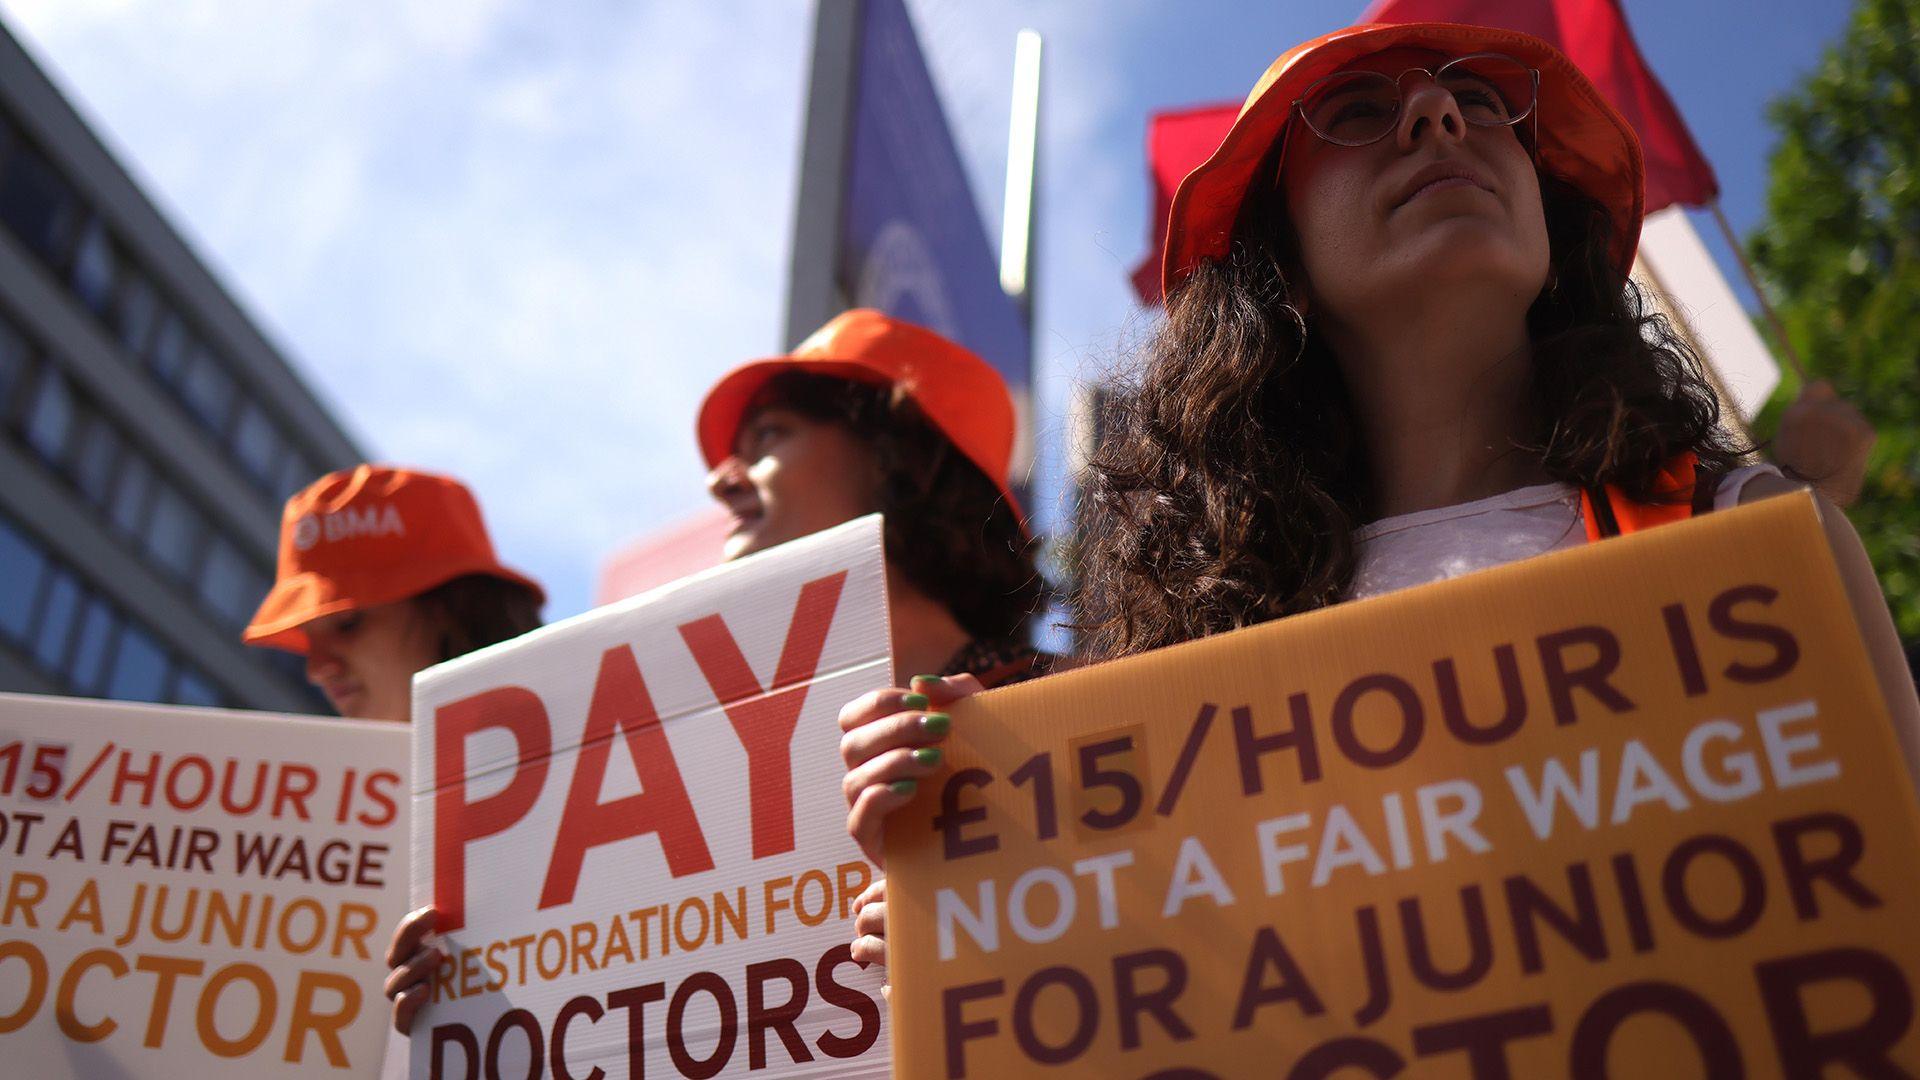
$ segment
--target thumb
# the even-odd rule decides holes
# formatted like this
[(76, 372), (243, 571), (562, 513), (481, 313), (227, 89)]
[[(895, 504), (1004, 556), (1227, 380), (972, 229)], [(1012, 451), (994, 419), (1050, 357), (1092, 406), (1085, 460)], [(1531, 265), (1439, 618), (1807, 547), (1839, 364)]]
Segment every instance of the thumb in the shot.
[(984, 688), (973, 674), (962, 674), (943, 676), (914, 676), (911, 689), (927, 695), (933, 703), (945, 704), (981, 692)]

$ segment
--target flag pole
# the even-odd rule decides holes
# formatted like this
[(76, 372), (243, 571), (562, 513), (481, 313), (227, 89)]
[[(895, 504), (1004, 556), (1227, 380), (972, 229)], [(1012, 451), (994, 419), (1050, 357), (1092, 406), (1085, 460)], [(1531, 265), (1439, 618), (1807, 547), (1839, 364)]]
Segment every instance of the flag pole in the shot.
[(1015, 304), (1023, 325), (1027, 348), (1025, 385), (1016, 389), (1016, 436), (1013, 462), (1020, 496), (1030, 501), (1036, 454), (1033, 442), (1033, 416), (1039, 402), (1034, 335), (1037, 237), (1036, 223), (1042, 51), (1042, 36), (1034, 29), (1021, 29), (1016, 35), (999, 274), (1001, 289)]
[(1744, 252), (1716, 196), (1708, 202), (1708, 207), (1726, 242), (1743, 273), (1772, 329), (1782, 353), (1804, 388), (1811, 380), (1805, 366), (1789, 339), (1784, 326), (1770, 302)]

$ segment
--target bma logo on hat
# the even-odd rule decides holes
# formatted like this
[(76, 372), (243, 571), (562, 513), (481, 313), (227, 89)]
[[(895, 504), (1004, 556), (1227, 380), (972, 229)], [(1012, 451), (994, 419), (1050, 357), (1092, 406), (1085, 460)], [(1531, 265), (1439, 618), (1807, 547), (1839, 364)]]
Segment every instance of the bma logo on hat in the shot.
[(334, 542), (349, 539), (406, 535), (404, 523), (396, 507), (390, 505), (346, 509), (325, 515), (309, 515), (300, 519), (294, 526), (293, 541), (297, 550), (306, 551), (321, 541)]
[(319, 541), (322, 529), (318, 520), (314, 515), (307, 515), (297, 520), (293, 528), (292, 540), (296, 550), (305, 551), (310, 549)]

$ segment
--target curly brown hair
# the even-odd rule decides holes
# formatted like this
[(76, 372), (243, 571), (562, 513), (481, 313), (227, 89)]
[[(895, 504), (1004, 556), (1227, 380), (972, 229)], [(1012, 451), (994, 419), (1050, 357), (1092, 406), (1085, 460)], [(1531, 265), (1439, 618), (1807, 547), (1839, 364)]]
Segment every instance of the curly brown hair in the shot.
[(778, 406), (813, 420), (839, 424), (872, 449), (881, 474), (878, 509), (884, 516), (885, 549), (889, 565), (925, 594), (942, 603), (975, 640), (1025, 639), (1031, 620), (1045, 599), (1045, 583), (1035, 567), (1034, 543), (995, 484), (926, 419), (912, 398), (899, 388), (789, 370), (774, 377), (758, 392), (749, 411)]
[[(1081, 504), (1076, 621), (1091, 655), (1106, 658), (1134, 653), (1336, 603), (1349, 587), (1357, 561), (1353, 530), (1369, 519), (1366, 449), (1335, 355), (1289, 305), (1288, 274), (1298, 263), (1277, 180), (1277, 161), (1268, 160), (1239, 218), (1228, 259), (1204, 261), (1168, 299), (1165, 323), (1146, 349), (1144, 370), (1113, 399)], [(1719, 426), (1719, 403), (1693, 352), (1607, 256), (1612, 224), (1606, 207), (1557, 176), (1539, 173), (1554, 285), (1538, 297), (1526, 316), (1533, 349), (1529, 396), (1540, 427), (1521, 450), (1538, 456), (1550, 477), (1585, 489), (1613, 483), (1636, 501), (1660, 501), (1654, 485), (1662, 467), (1683, 451), (1694, 451), (1705, 468), (1724, 472), (1748, 452)]]

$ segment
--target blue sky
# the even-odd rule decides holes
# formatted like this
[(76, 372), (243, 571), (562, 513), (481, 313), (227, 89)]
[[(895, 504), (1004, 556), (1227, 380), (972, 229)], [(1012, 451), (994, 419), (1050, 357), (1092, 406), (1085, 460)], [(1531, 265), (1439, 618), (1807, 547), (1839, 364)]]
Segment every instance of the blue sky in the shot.
[[(175, 221), (376, 458), (452, 471), (476, 486), (504, 555), (550, 585), (550, 619), (585, 609), (600, 560), (621, 543), (704, 504), (691, 418), (702, 391), (728, 367), (778, 346), (812, 9), (804, 0), (389, 0), (378, 5), (295, 0), (0, 0), (0, 11)], [(1136, 0), (909, 0), (992, 236), (998, 235), (1014, 32), (1032, 26), (1046, 37), (1037, 317), (1038, 446), (1056, 464), (1070, 383), (1117, 366), (1150, 323), (1134, 305), (1124, 276), (1145, 249), (1144, 122), (1155, 109), (1240, 98), (1269, 62), (1292, 43), (1352, 21), (1364, 4), (1326, 0), (1257, 3)], [(1639, 40), (1719, 174), (1727, 213), (1743, 232), (1761, 218), (1770, 135), (1763, 113), (1844, 29), (1848, 5), (1835, 0), (1624, 0)]]

